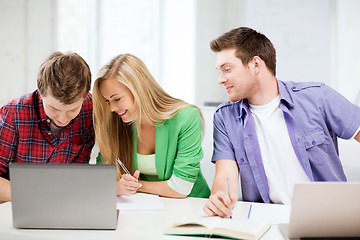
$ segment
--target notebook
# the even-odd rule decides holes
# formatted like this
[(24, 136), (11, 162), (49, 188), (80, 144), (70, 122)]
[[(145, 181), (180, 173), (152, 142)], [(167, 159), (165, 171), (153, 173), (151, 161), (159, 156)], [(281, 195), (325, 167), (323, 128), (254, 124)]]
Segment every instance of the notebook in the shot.
[(292, 199), (292, 203), (289, 224), (282, 224), (278, 226), (285, 237), (292, 239), (307, 238), (330, 238), (347, 237), (351, 238), (360, 236), (360, 182), (313, 182), (295, 185)]
[(15, 228), (67, 229), (115, 229), (117, 225), (117, 211), (116, 206), (117, 202), (116, 189), (116, 165), (65, 164), (44, 164), (12, 163), (9, 168), (10, 172), (13, 224)]
[(169, 235), (200, 236), (204, 236), (208, 238), (215, 237), (238, 239), (256, 240), (261, 238), (268, 230), (271, 226), (268, 224), (254, 221), (247, 218), (235, 218), (231, 219), (227, 218), (202, 216), (202, 217), (189, 218), (174, 222), (165, 230), (165, 234)]

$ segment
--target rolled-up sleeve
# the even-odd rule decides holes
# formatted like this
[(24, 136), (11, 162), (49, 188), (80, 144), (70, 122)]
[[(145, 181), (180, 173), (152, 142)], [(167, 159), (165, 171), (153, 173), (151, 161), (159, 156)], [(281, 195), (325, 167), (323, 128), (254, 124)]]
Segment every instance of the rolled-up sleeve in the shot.
[(191, 191), (194, 184), (193, 182), (190, 182), (182, 179), (173, 174), (169, 180), (167, 182), (169, 187), (175, 191), (181, 194), (185, 195), (189, 195)]
[(197, 108), (189, 108), (184, 114), (184, 116), (186, 112), (186, 117), (182, 119), (182, 126), (178, 137), (177, 150), (176, 157), (174, 163), (173, 174), (182, 179), (189, 182), (195, 182), (199, 173), (200, 169), (200, 162), (203, 157), (203, 152), (201, 144), (202, 138), (202, 130), (200, 113)]

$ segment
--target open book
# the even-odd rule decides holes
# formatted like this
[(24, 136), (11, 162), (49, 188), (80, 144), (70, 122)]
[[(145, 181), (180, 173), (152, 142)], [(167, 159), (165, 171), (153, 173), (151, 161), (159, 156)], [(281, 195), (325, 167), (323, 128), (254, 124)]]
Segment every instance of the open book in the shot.
[(202, 235), (208, 237), (214, 236), (218, 236), (236, 239), (244, 239), (255, 240), (260, 238), (270, 227), (270, 225), (263, 223), (256, 222), (245, 218), (232, 218), (234, 219), (215, 217), (207, 217), (203, 216), (205, 217), (192, 218), (183, 221), (171, 223), (173, 224), (165, 230), (165, 234), (176, 235)]

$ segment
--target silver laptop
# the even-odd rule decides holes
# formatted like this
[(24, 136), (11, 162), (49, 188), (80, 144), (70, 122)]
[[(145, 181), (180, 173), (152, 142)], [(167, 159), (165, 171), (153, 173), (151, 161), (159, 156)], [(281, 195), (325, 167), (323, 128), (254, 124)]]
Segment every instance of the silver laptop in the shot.
[(280, 225), (279, 227), (284, 236), (290, 239), (308, 238), (359, 237), (360, 235), (360, 182), (313, 182), (311, 183), (297, 184), (294, 188), (289, 224)]
[(69, 229), (115, 229), (117, 225), (116, 192), (116, 165), (65, 164), (40, 164), (12, 163), (10, 166), (10, 177), (13, 219), (13, 224), (15, 228)]

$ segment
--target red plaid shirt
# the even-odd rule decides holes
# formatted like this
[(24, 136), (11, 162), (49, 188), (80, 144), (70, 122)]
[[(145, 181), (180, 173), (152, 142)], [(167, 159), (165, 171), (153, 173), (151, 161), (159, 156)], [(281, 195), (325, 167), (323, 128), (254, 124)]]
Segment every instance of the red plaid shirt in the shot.
[(92, 97), (90, 93), (84, 101), (79, 115), (68, 124), (62, 131), (60, 137), (51, 131), (50, 124), (50, 120), (44, 112), (43, 104), (40, 96), (38, 90), (9, 102), (0, 109), (0, 177), (9, 178), (8, 168), (10, 162), (54, 163), (88, 163), (95, 138), (94, 133), (92, 119)]

